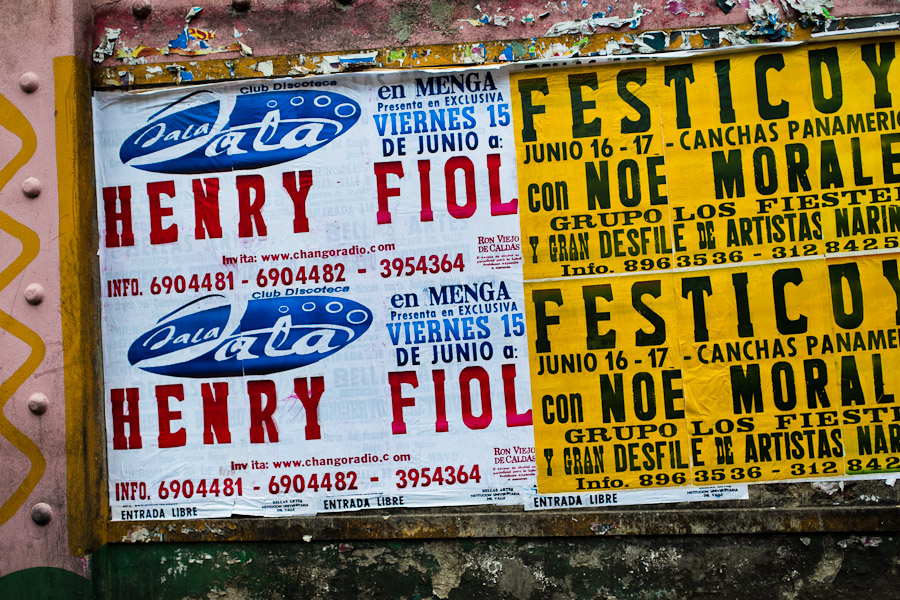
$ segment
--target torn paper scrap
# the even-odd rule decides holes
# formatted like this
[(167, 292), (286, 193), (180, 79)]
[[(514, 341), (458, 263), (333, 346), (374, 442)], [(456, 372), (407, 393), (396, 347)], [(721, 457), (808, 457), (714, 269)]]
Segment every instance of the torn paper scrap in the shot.
[(106, 33), (101, 39), (99, 44), (93, 53), (93, 60), (98, 63), (101, 63), (106, 57), (110, 56), (114, 53), (116, 40), (118, 39), (121, 34), (121, 29), (106, 28)]
[(804, 16), (816, 17), (823, 19), (830, 18), (830, 14), (829, 10), (834, 8), (834, 4), (832, 0), (787, 0), (787, 3), (795, 10)]
[(632, 28), (637, 28), (640, 24), (643, 16), (651, 14), (653, 10), (644, 8), (638, 3), (634, 3), (632, 15), (627, 17), (606, 16), (602, 13), (595, 13), (590, 19), (571, 21), (556, 22), (545, 35), (549, 37), (571, 34), (592, 34), (597, 27), (604, 27), (619, 28), (626, 25)]
[(185, 18), (185, 22), (188, 23), (204, 9), (198, 6), (193, 6), (188, 12)]

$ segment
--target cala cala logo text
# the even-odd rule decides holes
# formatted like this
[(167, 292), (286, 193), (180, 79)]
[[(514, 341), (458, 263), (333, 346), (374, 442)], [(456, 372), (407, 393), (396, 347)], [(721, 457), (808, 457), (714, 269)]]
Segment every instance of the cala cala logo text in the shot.
[(129, 363), (145, 371), (171, 376), (195, 378), (269, 374), (309, 365), (330, 356), (361, 336), (371, 326), (372, 314), (368, 308), (352, 300), (327, 296), (249, 300), (243, 310), (237, 310), (222, 295), (211, 295), (192, 301), (160, 319), (154, 327), (136, 339), (128, 350)]
[(341, 94), (320, 90), (292, 90), (265, 92), (234, 97), (204, 90), (189, 94), (167, 105), (149, 118), (149, 122), (131, 134), (121, 145), (119, 155), (122, 163), (145, 171), (193, 174), (252, 169), (281, 163), (304, 156), (323, 146), (344, 133), (358, 121), (361, 109), (355, 101)]

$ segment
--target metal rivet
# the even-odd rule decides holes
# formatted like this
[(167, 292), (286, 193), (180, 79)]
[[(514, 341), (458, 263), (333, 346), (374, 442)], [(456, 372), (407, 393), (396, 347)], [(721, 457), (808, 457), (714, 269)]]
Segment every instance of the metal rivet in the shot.
[(46, 525), (52, 520), (52, 509), (50, 505), (46, 503), (39, 503), (34, 505), (31, 511), (32, 520), (39, 525)]
[(47, 411), (49, 404), (49, 399), (43, 393), (37, 392), (28, 397), (28, 408), (34, 415), (42, 415)]
[(36, 198), (42, 191), (43, 187), (41, 181), (34, 177), (27, 177), (22, 184), (22, 191), (24, 195), (30, 198)]
[(45, 293), (43, 286), (37, 283), (32, 283), (25, 288), (24, 295), (25, 299), (29, 304), (36, 305), (40, 304), (43, 301)]
[(152, 8), (151, 3), (147, 0), (135, 0), (132, 5), (132, 11), (134, 16), (139, 19), (144, 19), (148, 17), (152, 12)]
[(20, 88), (27, 93), (32, 93), (38, 89), (40, 82), (38, 75), (33, 72), (27, 72), (22, 74), (19, 81)]
[(232, 6), (235, 11), (241, 12), (245, 12), (250, 9), (251, 1), (249, 0), (232, 0)]

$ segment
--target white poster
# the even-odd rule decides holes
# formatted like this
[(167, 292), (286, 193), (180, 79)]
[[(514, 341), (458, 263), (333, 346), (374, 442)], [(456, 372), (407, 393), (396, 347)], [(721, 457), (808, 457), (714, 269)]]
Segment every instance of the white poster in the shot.
[(730, 484), (717, 486), (693, 487), (658, 488), (637, 490), (608, 490), (591, 492), (538, 494), (536, 486), (525, 490), (524, 510), (528, 511), (581, 508), (607, 508), (613, 506), (625, 506), (707, 501), (746, 500), (749, 496), (747, 484)]
[(535, 469), (523, 298), (515, 158), (507, 75), (499, 70), (471, 69), (242, 82), (145, 92), (99, 92), (94, 103), (109, 493), (113, 520), (221, 517), (234, 514), (284, 516), (371, 508), (479, 504), (523, 504), (523, 489), (535, 485)]

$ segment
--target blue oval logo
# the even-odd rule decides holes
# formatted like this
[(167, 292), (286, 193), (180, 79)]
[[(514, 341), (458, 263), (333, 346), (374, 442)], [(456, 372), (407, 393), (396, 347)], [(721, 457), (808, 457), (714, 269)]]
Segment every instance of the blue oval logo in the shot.
[(313, 364), (337, 352), (364, 334), (372, 324), (372, 313), (367, 307), (348, 299), (326, 296), (313, 296), (250, 300), (243, 311), (237, 310), (222, 295), (211, 295), (195, 300), (162, 317), (153, 328), (140, 336), (130, 346), (127, 357), (130, 364), (148, 372), (177, 377), (199, 378), (270, 374)]
[[(281, 163), (302, 157), (322, 147), (347, 131), (359, 120), (361, 110), (358, 104), (348, 97), (334, 92), (314, 90), (268, 92), (237, 96), (227, 119), (219, 115), (222, 110), (220, 99), (204, 101), (209, 91), (194, 92), (179, 99), (152, 116), (148, 124), (133, 132), (121, 145), (119, 155), (122, 163), (145, 171), (192, 174), (253, 169)], [(192, 103), (187, 108), (176, 109), (186, 103)]]

